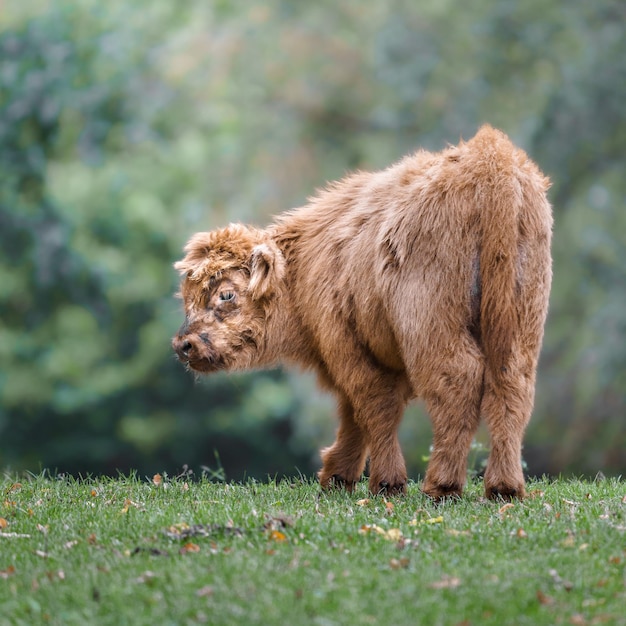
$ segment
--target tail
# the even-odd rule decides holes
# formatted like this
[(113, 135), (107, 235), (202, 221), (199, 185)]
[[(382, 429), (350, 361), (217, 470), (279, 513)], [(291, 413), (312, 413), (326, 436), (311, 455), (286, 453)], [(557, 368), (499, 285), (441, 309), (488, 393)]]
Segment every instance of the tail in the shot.
[(517, 314), (515, 296), (518, 260), (519, 221), (523, 198), (519, 176), (516, 176), (517, 163), (516, 154), (517, 150), (504, 134), (488, 126), (483, 126), (474, 138), (467, 143), (474, 160), (475, 181), (477, 188), (477, 199), (481, 206), (481, 230), (480, 271), (481, 291), (480, 322), (481, 340), (488, 366), (494, 378), (498, 379), (507, 372), (517, 333)]

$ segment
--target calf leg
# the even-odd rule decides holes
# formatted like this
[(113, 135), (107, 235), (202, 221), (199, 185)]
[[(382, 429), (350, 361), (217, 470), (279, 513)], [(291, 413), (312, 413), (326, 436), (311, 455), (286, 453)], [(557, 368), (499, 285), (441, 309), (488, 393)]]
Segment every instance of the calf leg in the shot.
[(486, 375), (484, 396), (481, 409), (488, 427), (491, 441), (489, 458), (484, 478), (486, 497), (494, 498), (501, 497), (507, 499), (515, 497), (524, 498), (525, 484), (522, 468), (521, 449), (524, 432), (530, 418), (532, 408), (534, 383), (532, 376), (528, 377), (519, 372), (515, 373), (515, 367), (509, 367), (507, 373), (495, 380), (491, 373)]
[(392, 495), (406, 492), (407, 475), (405, 463), (398, 437), (398, 429), (402, 418), (405, 402), (401, 393), (396, 391), (389, 395), (382, 395), (376, 399), (372, 399), (367, 407), (362, 408), (359, 417), (367, 430), (370, 444), (370, 470), (369, 489), (371, 493), (376, 494), (382, 493)]
[(441, 363), (430, 379), (425, 398), (433, 428), (433, 448), (422, 489), (428, 495), (436, 499), (448, 496), (458, 496), (462, 493), (466, 480), (468, 454), (480, 420), (480, 407), (483, 388), (483, 361), (476, 348), (468, 349), (459, 348), (450, 359)]
[(327, 486), (335, 474), (348, 484), (359, 479), (369, 447), (370, 461), (370, 472), (369, 489), (373, 494), (384, 493), (392, 494), (405, 492), (407, 477), (405, 464), (398, 439), (397, 432), (410, 391), (406, 379), (398, 373), (376, 365), (370, 355), (350, 337), (346, 335), (345, 342), (353, 345), (346, 353), (354, 355), (349, 363), (339, 363), (336, 358), (328, 358), (327, 363), (329, 377), (345, 399), (340, 404), (340, 426), (336, 443), (322, 453), (324, 465), (319, 475), (323, 486)]
[(367, 454), (367, 443), (364, 431), (354, 420), (354, 410), (346, 395), (340, 394), (339, 407), (339, 415), (340, 423), (335, 443), (321, 451), (323, 466), (318, 475), (322, 487), (327, 488), (334, 485), (344, 487), (349, 491), (353, 490), (364, 470)]

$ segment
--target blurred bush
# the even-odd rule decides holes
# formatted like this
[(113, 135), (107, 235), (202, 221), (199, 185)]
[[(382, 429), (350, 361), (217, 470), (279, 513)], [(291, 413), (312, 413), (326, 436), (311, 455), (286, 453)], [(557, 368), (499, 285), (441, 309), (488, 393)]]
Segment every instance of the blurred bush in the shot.
[[(173, 359), (168, 342), (181, 320), (172, 265), (189, 233), (233, 221), (266, 222), (272, 214), (303, 202), (315, 188), (351, 169), (383, 167), (419, 145), (436, 149), (471, 135), (484, 120), (504, 129), (553, 177), (555, 280), (534, 418), (528, 434), (525, 456), (531, 472), (622, 473), (626, 465), (626, 289), (626, 215), (624, 211), (626, 150), (626, 8), (619, 0), (562, 3), (538, 1), (412, 3), (400, 0), (368, 6), (358, 1), (303, 3), (273, 0), (235, 5), (194, 0), (185, 3), (73, 0), (6, 2), (0, 15), (0, 465), (36, 470), (41, 466), (75, 473), (176, 471), (186, 464), (194, 468), (222, 463), (228, 478), (313, 471), (317, 448), (333, 438), (332, 403), (318, 394), (310, 378), (278, 371), (210, 378), (198, 385)], [(409, 411), (402, 432), (412, 473), (420, 469), (429, 444), (429, 425), (419, 409)]]

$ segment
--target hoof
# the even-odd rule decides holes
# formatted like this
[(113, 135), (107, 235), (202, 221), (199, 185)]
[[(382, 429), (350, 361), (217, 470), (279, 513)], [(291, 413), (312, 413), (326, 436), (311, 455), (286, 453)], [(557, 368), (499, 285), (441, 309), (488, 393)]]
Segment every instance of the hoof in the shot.
[(386, 481), (370, 482), (370, 492), (375, 495), (386, 495), (390, 496), (395, 495), (402, 495), (406, 493), (406, 480), (398, 481), (399, 482), (390, 483)]
[(493, 500), (500, 500), (509, 501), (515, 499), (523, 499), (525, 495), (525, 490), (523, 486), (518, 487), (514, 487), (503, 485), (497, 485), (495, 486), (486, 486), (485, 491), (486, 497)]
[(463, 491), (463, 485), (456, 483), (450, 483), (452, 484), (430, 485), (425, 485), (422, 489), (423, 493), (438, 502), (448, 498), (460, 498)]
[(323, 479), (320, 476), (320, 482), (322, 489), (326, 490), (337, 489), (341, 489), (350, 492), (354, 491), (356, 485), (358, 481), (354, 480), (348, 480), (342, 476), (338, 474), (334, 474), (327, 478)]
[(330, 484), (331, 489), (332, 488), (344, 489), (351, 493), (354, 489), (358, 481), (351, 481), (346, 479), (342, 476), (336, 474), (331, 477)]

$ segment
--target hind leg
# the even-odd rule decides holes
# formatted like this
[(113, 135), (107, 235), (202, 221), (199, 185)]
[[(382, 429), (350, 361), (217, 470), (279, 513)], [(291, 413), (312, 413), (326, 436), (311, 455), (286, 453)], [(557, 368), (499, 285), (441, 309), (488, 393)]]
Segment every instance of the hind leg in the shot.
[(427, 389), (424, 395), (433, 427), (433, 449), (422, 489), (424, 493), (436, 499), (448, 496), (460, 496), (466, 481), (468, 453), (480, 421), (480, 406), (483, 387), (483, 360), (477, 348), (473, 345), (459, 347), (447, 361), (439, 361), (436, 372), (431, 375)]
[(508, 499), (525, 497), (525, 483), (522, 468), (522, 459), (521, 452), (523, 435), (530, 418), (533, 403), (534, 389), (534, 372), (522, 372), (513, 364), (506, 373), (496, 379), (488, 372), (485, 378), (485, 391), (481, 409), (487, 424), (490, 436), (490, 454), (484, 478), (486, 497)]
[(492, 371), (491, 367), (486, 367), (484, 395), (481, 410), (489, 430), (491, 441), (491, 450), (484, 478), (486, 495), (491, 498), (508, 498), (525, 496), (525, 483), (523, 474), (521, 453), (523, 436), (531, 415), (534, 399), (536, 371), (547, 311), (551, 277), (550, 262), (549, 237), (542, 237), (534, 243), (524, 246), (522, 281), (518, 284), (519, 294), (517, 305), (518, 331), (515, 346), (505, 371)]

